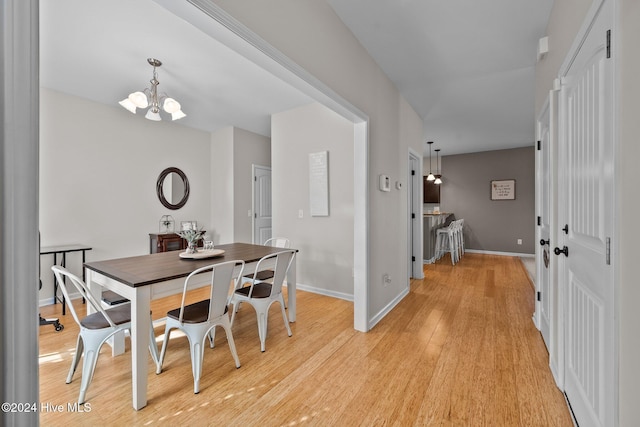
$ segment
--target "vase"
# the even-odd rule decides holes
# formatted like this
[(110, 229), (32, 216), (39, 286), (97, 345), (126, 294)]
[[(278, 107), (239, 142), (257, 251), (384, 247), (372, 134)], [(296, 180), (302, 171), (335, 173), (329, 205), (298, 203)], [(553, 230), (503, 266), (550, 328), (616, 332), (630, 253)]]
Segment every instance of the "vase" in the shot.
[(192, 241), (194, 242), (188, 242), (188, 245), (186, 251), (187, 254), (194, 254), (198, 252), (197, 247), (197, 241)]

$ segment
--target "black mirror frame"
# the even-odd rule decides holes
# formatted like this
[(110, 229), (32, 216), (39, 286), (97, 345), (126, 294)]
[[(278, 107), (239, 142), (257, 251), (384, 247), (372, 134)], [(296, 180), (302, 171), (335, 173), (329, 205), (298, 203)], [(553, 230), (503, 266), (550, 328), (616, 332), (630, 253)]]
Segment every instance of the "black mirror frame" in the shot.
[[(159, 176), (157, 182), (156, 189), (158, 197), (163, 206), (171, 210), (175, 210), (179, 209), (185, 205), (188, 199), (190, 190), (189, 182), (186, 176), (183, 171), (175, 167), (170, 167), (163, 170)], [(184, 189), (185, 189), (183, 198), (176, 204), (172, 204), (167, 201), (164, 195), (163, 188), (163, 184), (165, 179), (170, 173), (174, 173), (178, 174), (181, 178), (184, 184)]]

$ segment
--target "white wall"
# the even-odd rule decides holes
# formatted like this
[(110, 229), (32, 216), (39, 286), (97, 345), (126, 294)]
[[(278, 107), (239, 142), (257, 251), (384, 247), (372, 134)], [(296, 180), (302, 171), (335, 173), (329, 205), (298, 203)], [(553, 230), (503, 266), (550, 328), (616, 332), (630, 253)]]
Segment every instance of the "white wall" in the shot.
[(233, 173), (235, 198), (233, 203), (234, 209), (234, 241), (239, 242), (252, 243), (252, 218), (247, 214), (252, 208), (252, 192), (253, 182), (252, 165), (271, 166), (271, 143), (270, 138), (248, 131), (238, 128), (234, 128), (234, 169)]
[[(245, 25), (363, 112), (369, 117), (369, 248), (369, 317), (373, 324), (408, 291), (408, 226), (407, 203), (408, 150), (411, 146), (416, 152), (422, 152), (422, 121), (401, 96), (395, 87), (326, 2), (322, 1), (296, 1), (276, 0), (268, 2), (257, 0), (234, 1), (230, 0), (219, 0), (215, 2)], [(393, 183), (400, 181), (404, 184), (403, 189), (385, 193), (377, 191), (379, 174), (385, 174), (391, 177)], [(382, 278), (385, 273), (390, 275), (392, 283), (384, 287)]]
[(234, 159), (233, 144), (233, 127), (227, 127), (211, 133), (211, 187), (212, 191), (211, 204), (211, 226), (207, 233), (213, 240), (215, 244), (234, 242), (234, 214), (232, 206), (234, 205), (234, 180), (229, 178), (233, 176), (233, 163)]
[(252, 243), (252, 219), (247, 213), (252, 207), (252, 165), (271, 166), (271, 147), (270, 138), (232, 126), (218, 130), (211, 134), (211, 184), (213, 192), (211, 202), (211, 230), (209, 234), (216, 244), (238, 242)]
[[(82, 243), (94, 247), (87, 254), (87, 260), (97, 260), (149, 253), (149, 233), (158, 232), (160, 216), (167, 214), (173, 215), (178, 226), (181, 220), (196, 220), (201, 227), (209, 228), (211, 193), (210, 164), (210, 134), (186, 128), (171, 122), (153, 122), (124, 110), (116, 104), (112, 107), (99, 104), (80, 98), (41, 88), (40, 99), (40, 190), (39, 209), (42, 246)], [(183, 170), (190, 182), (190, 198), (184, 207), (176, 211), (171, 211), (162, 206), (156, 195), (156, 181), (162, 170), (172, 165)], [(41, 300), (52, 297), (52, 256), (43, 256), (41, 261), (43, 288), (39, 296)], [(67, 265), (81, 275), (79, 255), (68, 256)]]
[[(283, 236), (290, 239), (293, 247), (299, 250), (297, 258), (298, 287), (347, 299), (353, 299), (353, 200), (353, 166), (354, 152), (353, 139), (354, 125), (319, 103), (272, 115), (272, 138), (273, 230), (274, 236)], [(309, 154), (328, 150), (329, 200), (329, 217), (311, 217), (309, 210), (310, 203), (309, 182)], [(298, 216), (299, 210), (303, 210), (303, 219)]]

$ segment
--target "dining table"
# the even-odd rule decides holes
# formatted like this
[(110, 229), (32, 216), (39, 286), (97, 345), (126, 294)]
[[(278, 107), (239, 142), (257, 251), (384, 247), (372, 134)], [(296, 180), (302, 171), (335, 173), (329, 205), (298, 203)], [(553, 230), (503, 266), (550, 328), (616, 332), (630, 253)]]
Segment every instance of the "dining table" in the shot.
[[(139, 410), (147, 406), (148, 366), (148, 352), (151, 323), (149, 314), (151, 309), (151, 300), (183, 292), (185, 278), (193, 271), (204, 266), (234, 260), (241, 260), (245, 262), (243, 275), (253, 273), (258, 262), (264, 256), (281, 251), (282, 248), (243, 243), (215, 245), (215, 249), (225, 251), (216, 257), (208, 258), (184, 258), (179, 251), (175, 251), (90, 262), (84, 263), (86, 284), (94, 295), (100, 295), (103, 290), (111, 290), (131, 301), (131, 327), (130, 331), (132, 368), (132, 402), (134, 410)], [(288, 317), (290, 322), (296, 322), (296, 263), (295, 256), (286, 276)], [(210, 274), (203, 273), (194, 277), (193, 283), (194, 288), (208, 285), (210, 281)], [(114, 355), (124, 353), (124, 337), (113, 339), (112, 350)], [(275, 268), (275, 258), (261, 264), (261, 268)], [(91, 307), (86, 307), (89, 313), (93, 311)]]

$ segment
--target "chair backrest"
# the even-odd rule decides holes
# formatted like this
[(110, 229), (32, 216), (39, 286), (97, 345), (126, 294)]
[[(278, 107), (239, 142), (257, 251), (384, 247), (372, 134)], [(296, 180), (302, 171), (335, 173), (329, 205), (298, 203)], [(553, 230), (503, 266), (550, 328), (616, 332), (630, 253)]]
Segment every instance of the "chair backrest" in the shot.
[(96, 312), (100, 312), (108, 322), (111, 327), (115, 327), (116, 325), (109, 316), (101, 305), (99, 301), (89, 290), (83, 280), (73, 274), (63, 267), (55, 265), (51, 267), (53, 271), (59, 286), (63, 293), (65, 299), (74, 319), (79, 326), (81, 326), (80, 319), (77, 314), (71, 301), (70, 294), (64, 279), (67, 278), (74, 286), (83, 298), (93, 307)]
[(282, 248), (286, 248), (286, 249), (290, 248), (290, 243), (289, 239), (281, 237), (272, 237), (274, 238), (267, 239), (264, 243), (265, 246), (270, 246)]
[(271, 290), (271, 296), (276, 295), (281, 292), (282, 285), (289, 269), (295, 256), (296, 250), (284, 250), (266, 256), (260, 259), (257, 263), (248, 297), (251, 298), (254, 286), (256, 282), (255, 275), (259, 272), (264, 269), (261, 265), (275, 258), (276, 258)]
[[(230, 287), (235, 289), (239, 279), (242, 275), (245, 264), (243, 260), (234, 260), (210, 265), (196, 269), (186, 278), (179, 317), (179, 321), (182, 323), (186, 298), (189, 287), (189, 283), (194, 276), (211, 270), (211, 280), (209, 302), (209, 315), (208, 320), (218, 317), (224, 314), (227, 304)], [(236, 267), (239, 267), (237, 274), (233, 274)]]

